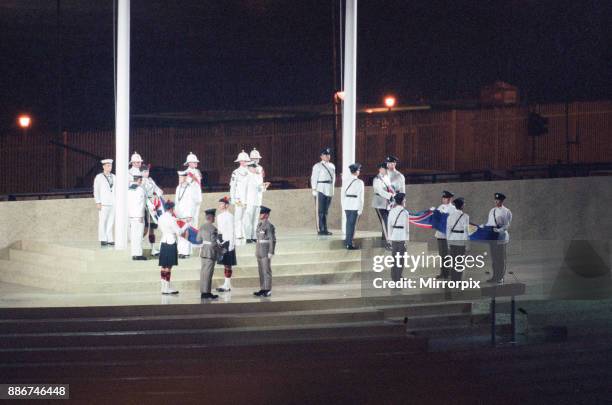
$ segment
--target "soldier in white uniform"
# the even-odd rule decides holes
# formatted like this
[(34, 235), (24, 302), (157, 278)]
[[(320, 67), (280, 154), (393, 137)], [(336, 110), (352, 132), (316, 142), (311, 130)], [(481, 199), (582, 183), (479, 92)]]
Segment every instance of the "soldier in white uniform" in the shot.
[(499, 239), (495, 241), (490, 241), (490, 247), (493, 272), (493, 277), (486, 282), (503, 283), (503, 279), (506, 271), (506, 248), (510, 239), (508, 231), (512, 220), (512, 213), (504, 204), (506, 197), (503, 193), (494, 193), (495, 203), (495, 207), (490, 210), (488, 217), (487, 226), (493, 226), (495, 232), (499, 233)]
[(263, 177), (257, 171), (257, 165), (254, 161), (248, 165), (249, 175), (247, 176), (246, 197), (245, 201), (246, 205), (246, 210), (244, 222), (244, 233), (247, 243), (252, 243), (256, 242), (256, 229), (259, 219), (260, 208), (262, 204), (263, 194), (269, 184), (270, 183), (263, 182)]
[[(175, 214), (178, 219), (187, 222), (191, 222), (192, 226), (196, 226), (193, 220), (195, 208), (197, 201), (197, 196), (193, 189), (188, 181), (187, 173), (184, 171), (179, 171), (179, 184), (176, 189), (175, 194)], [(188, 258), (191, 254), (191, 244), (185, 237), (181, 236), (178, 240), (177, 246), (178, 250), (179, 258), (183, 259)]]
[(460, 281), (462, 278), (463, 271), (458, 271), (456, 266), (457, 258), (461, 256), (465, 256), (467, 246), (469, 239), (469, 216), (463, 212), (464, 202), (464, 198), (458, 198), (453, 201), (454, 209), (449, 215), (447, 219), (446, 236), (450, 256), (453, 258), (453, 268), (451, 274), (451, 279), (454, 281)]
[(393, 197), (395, 194), (388, 178), (386, 164), (384, 162), (378, 165), (378, 175), (373, 180), (373, 193), (372, 206), (375, 210), (382, 229), (382, 238), (386, 241), (388, 240), (387, 223), (388, 214)]
[[(450, 267), (445, 266), (446, 261), (444, 259), (449, 253), (448, 244), (446, 236), (446, 232), (442, 232), (436, 229), (435, 236), (437, 243), (439, 256), (442, 258), (440, 273), (436, 278), (439, 279), (446, 279), (450, 277)], [(452, 192), (444, 190), (441, 197), (441, 204), (436, 209), (442, 213), (449, 214), (455, 210), (455, 206), (451, 202), (454, 195)]]
[(332, 198), (334, 194), (335, 183), (336, 177), (336, 173), (334, 164), (330, 162), (331, 152), (331, 148), (324, 148), (320, 154), (321, 161), (314, 165), (312, 169), (311, 182), (312, 193), (315, 200), (315, 211), (317, 215), (317, 230), (319, 235), (331, 235), (332, 233), (328, 231), (327, 222), (327, 217)]
[(405, 181), (405, 177), (398, 171), (396, 167), (399, 162), (398, 158), (394, 156), (386, 156), (385, 161), (387, 168), (387, 173), (389, 180), (394, 192), (406, 193)]
[(179, 227), (173, 214), (175, 205), (172, 201), (166, 201), (164, 208), (165, 212), (159, 217), (159, 228), (162, 234), (161, 241), (161, 245), (158, 265), (161, 267), (161, 294), (178, 294), (178, 291), (172, 288), (170, 283), (171, 279), (171, 271), (173, 267), (178, 265), (177, 239), (185, 232), (190, 225), (190, 222), (185, 222), (183, 227)]
[(142, 186), (142, 175), (136, 175), (128, 190), (128, 213), (130, 228), (131, 255), (133, 260), (148, 260), (143, 254), (142, 244), (144, 232), (144, 218), (146, 199), (146, 194)]
[(359, 177), (362, 165), (358, 163), (354, 163), (349, 166), (351, 177), (343, 181), (341, 196), (341, 204), (346, 216), (346, 235), (344, 243), (347, 250), (352, 250), (356, 249), (353, 244), (353, 240), (358, 219), (358, 218), (363, 212), (365, 188), (364, 183)]
[(101, 246), (114, 245), (113, 229), (114, 219), (114, 194), (115, 176), (111, 173), (113, 160), (111, 159), (105, 159), (101, 161), (103, 172), (98, 174), (95, 178), (93, 188), (95, 204), (99, 212), (98, 232), (98, 236)]
[(261, 175), (263, 177), (265, 177), (265, 172), (263, 168), (260, 163), (260, 161), (262, 157), (257, 149), (253, 148), (250, 153), (249, 156), (251, 161), (256, 163), (257, 167), (257, 173)]
[(141, 168), (141, 172), (143, 177), (142, 186), (145, 191), (147, 198), (147, 208), (145, 214), (145, 230), (148, 234), (148, 239), (151, 246), (151, 253), (154, 257), (159, 255), (159, 250), (155, 245), (156, 239), (155, 230), (158, 226), (156, 217), (151, 212), (155, 210), (155, 200), (163, 196), (163, 190), (159, 188), (155, 182), (150, 176), (150, 169), (151, 165), (144, 164)]
[(233, 171), (230, 182), (230, 196), (231, 202), (234, 206), (234, 212), (235, 230), (236, 244), (240, 245), (244, 243), (244, 225), (246, 206), (246, 194), (247, 180), (249, 173), (247, 166), (250, 161), (249, 156), (243, 149), (239, 154), (235, 162), (239, 163), (239, 167)]
[(128, 172), (128, 180), (131, 184), (134, 180), (134, 175), (138, 175), (141, 173), (141, 169), (143, 162), (141, 155), (136, 152), (135, 151), (131, 157), (130, 162), (131, 167)]
[(217, 288), (217, 292), (231, 292), (231, 287), (232, 267), (237, 264), (235, 249), (234, 224), (234, 217), (229, 210), (229, 204), (230, 202), (228, 197), (224, 197), (219, 200), (217, 220), (217, 226), (222, 245), (225, 251), (217, 263), (224, 265), (224, 283), (221, 287)]
[(198, 168), (199, 161), (196, 155), (192, 152), (190, 152), (187, 157), (185, 163), (184, 161), (184, 166), (187, 166), (186, 172), (187, 176), (191, 178), (191, 187), (198, 190), (198, 192), (200, 195), (200, 201), (196, 203), (196, 206), (194, 212), (193, 222), (197, 228), (199, 225), (199, 218), (200, 208), (202, 200), (201, 196), (202, 190), (202, 179), (203, 177), (201, 172)]
[[(402, 192), (395, 194), (394, 199), (396, 205), (390, 210), (387, 223), (388, 235), (389, 240), (391, 243), (391, 253), (394, 258), (397, 254), (402, 255), (406, 252), (406, 243), (409, 239), (409, 213), (404, 206), (404, 200), (405, 196)], [(394, 265), (391, 271), (391, 277), (393, 281), (399, 281), (402, 277), (403, 266), (398, 266), (397, 260), (394, 260)]]

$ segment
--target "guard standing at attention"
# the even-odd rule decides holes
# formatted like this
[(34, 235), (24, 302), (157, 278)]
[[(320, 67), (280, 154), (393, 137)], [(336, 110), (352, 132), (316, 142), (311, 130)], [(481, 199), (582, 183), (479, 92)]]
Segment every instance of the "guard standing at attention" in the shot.
[(495, 207), (490, 210), (488, 217), (487, 226), (493, 226), (495, 232), (499, 234), (498, 240), (490, 241), (490, 247), (493, 271), (493, 277), (486, 282), (503, 283), (506, 267), (506, 251), (510, 238), (508, 231), (512, 220), (512, 213), (504, 204), (506, 197), (503, 193), (498, 192), (494, 194), (495, 203)]
[(229, 197), (224, 197), (219, 200), (218, 209), (219, 213), (216, 218), (219, 235), (224, 252), (218, 260), (218, 264), (222, 264), (224, 267), (224, 284), (220, 287), (216, 288), (218, 292), (230, 292), (231, 288), (232, 266), (236, 266), (237, 262), (235, 249), (234, 224), (234, 216), (229, 210)]
[(134, 181), (130, 184), (127, 195), (128, 212), (130, 231), (131, 255), (133, 260), (148, 260), (143, 254), (142, 244), (144, 233), (144, 219), (146, 200), (146, 194), (142, 186), (142, 175), (134, 175)]
[(457, 268), (458, 257), (465, 256), (466, 248), (469, 238), (469, 216), (463, 212), (464, 202), (464, 198), (458, 198), (453, 201), (454, 209), (449, 215), (447, 219), (446, 237), (448, 242), (449, 249), (449, 253), (452, 258), (453, 268), (451, 275), (451, 279), (454, 281), (460, 281), (462, 278), (463, 271), (459, 271)]
[[(404, 206), (404, 201), (405, 195), (399, 191), (394, 197), (396, 206), (389, 211), (387, 226), (389, 238), (391, 245), (391, 255), (395, 258), (397, 254), (402, 255), (406, 252), (406, 243), (409, 239), (409, 213)], [(394, 264), (391, 270), (391, 277), (393, 281), (399, 281), (402, 276), (403, 267), (398, 265), (397, 261), (394, 259)]]
[(244, 229), (244, 224), (246, 209), (246, 194), (247, 180), (249, 173), (247, 166), (250, 162), (249, 156), (243, 149), (238, 155), (236, 160), (233, 162), (239, 163), (239, 167), (232, 172), (230, 183), (230, 200), (234, 207), (235, 234), (236, 240), (236, 245), (243, 245), (245, 240)]
[[(449, 279), (451, 267), (445, 266), (445, 258), (449, 253), (448, 243), (446, 233), (436, 230), (434, 237), (436, 238), (438, 249), (438, 254), (442, 259), (441, 263), (440, 274), (435, 278), (440, 279)], [(436, 209), (442, 213), (449, 214), (455, 210), (455, 206), (451, 202), (454, 195), (452, 192), (444, 190), (441, 197), (441, 204)]]
[(377, 166), (378, 168), (378, 175), (373, 180), (373, 195), (372, 206), (375, 210), (382, 229), (382, 237), (384, 241), (388, 241), (387, 222), (388, 214), (393, 197), (395, 194), (387, 176), (387, 165), (383, 162)]
[(134, 176), (140, 174), (142, 165), (143, 164), (143, 160), (141, 156), (138, 152), (134, 152), (131, 157), (130, 162), (131, 167), (130, 168), (128, 172), (128, 180), (131, 184), (134, 180)]
[(359, 177), (362, 165), (358, 163), (355, 163), (348, 166), (352, 176), (344, 181), (343, 182), (341, 197), (341, 204), (346, 216), (346, 234), (344, 244), (347, 250), (352, 250), (357, 249), (352, 245), (358, 218), (363, 212), (365, 188), (364, 183)]
[(262, 157), (257, 149), (253, 148), (250, 153), (249, 156), (251, 161), (255, 163), (257, 167), (257, 173), (261, 175), (263, 177), (265, 177), (265, 172), (263, 168), (260, 163), (260, 161)]
[(206, 219), (205, 223), (200, 228), (196, 240), (197, 242), (202, 244), (200, 251), (201, 262), (200, 283), (201, 299), (217, 299), (218, 295), (211, 293), (212, 281), (214, 271), (214, 267), (219, 256), (220, 250), (218, 231), (214, 224), (216, 209), (209, 209), (205, 211)]
[(389, 180), (394, 192), (406, 193), (405, 178), (402, 173), (397, 170), (397, 165), (399, 161), (397, 157), (390, 155), (385, 158), (385, 162), (387, 167), (387, 173)]
[(112, 159), (105, 159), (101, 161), (103, 172), (98, 174), (95, 178), (93, 188), (95, 204), (99, 212), (98, 232), (98, 236), (101, 246), (114, 245), (113, 228), (115, 216), (114, 205), (114, 195), (115, 175), (111, 173), (113, 161)]
[(315, 200), (315, 212), (317, 216), (317, 227), (318, 235), (333, 235), (328, 231), (327, 222), (327, 217), (332, 198), (334, 193), (336, 174), (335, 165), (330, 162), (331, 156), (331, 148), (324, 148), (320, 153), (320, 157), (321, 161), (315, 164), (312, 169), (311, 182), (312, 193)]
[(256, 255), (258, 266), (260, 285), (260, 291), (254, 292), (254, 296), (267, 297), (271, 296), (272, 282), (272, 277), (271, 260), (275, 252), (276, 238), (274, 225), (269, 221), (270, 209), (262, 205), (260, 212), (260, 221), (257, 227), (257, 232)]

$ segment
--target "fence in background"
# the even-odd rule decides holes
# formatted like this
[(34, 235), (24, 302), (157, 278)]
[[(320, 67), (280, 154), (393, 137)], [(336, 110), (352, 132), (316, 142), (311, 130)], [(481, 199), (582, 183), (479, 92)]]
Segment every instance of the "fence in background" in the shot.
[[(395, 154), (401, 161), (400, 169), (405, 173), (454, 172), (511, 170), (519, 166), (612, 161), (612, 101), (539, 105), (532, 108), (549, 119), (549, 134), (534, 138), (527, 135), (527, 107), (513, 107), (472, 110), (427, 110), (364, 114), (358, 115), (357, 136), (357, 160), (365, 165), (365, 173), (374, 173), (376, 164), (387, 154)], [(155, 166), (179, 169), (190, 150), (198, 155), (209, 184), (226, 183), (235, 165), (233, 161), (240, 150), (255, 147), (261, 152), (267, 176), (274, 180), (286, 180), (298, 187), (305, 187), (313, 163), (317, 161), (320, 147), (333, 145), (333, 116), (319, 116), (308, 118), (301, 118), (220, 122), (201, 124), (195, 127), (136, 128), (132, 130), (130, 149), (139, 153)], [(51, 190), (89, 187), (99, 168), (96, 158), (58, 147), (50, 142), (63, 143), (99, 156), (114, 157), (114, 135), (112, 131), (66, 132), (60, 140), (56, 135), (31, 131), (0, 134), (0, 194), (46, 192)], [(163, 186), (172, 187), (175, 179), (170, 176), (162, 180)]]

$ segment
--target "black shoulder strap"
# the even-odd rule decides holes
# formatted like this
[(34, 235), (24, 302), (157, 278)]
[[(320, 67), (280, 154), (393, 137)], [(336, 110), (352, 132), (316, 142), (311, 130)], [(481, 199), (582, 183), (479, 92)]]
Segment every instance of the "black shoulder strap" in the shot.
[(357, 179), (353, 179), (353, 180), (345, 190), (345, 194), (346, 196), (349, 189), (355, 181), (359, 180)]
[(459, 221), (462, 217), (465, 214), (463, 213), (462, 213), (457, 220), (451, 230), (451, 232), (455, 230), (455, 228), (457, 225)]
[(320, 162), (321, 166), (325, 167), (324, 168), (328, 173), (330, 177), (330, 181), (331, 179), (333, 182), (334, 177), (331, 173), (329, 169), (327, 167), (323, 162)]
[(399, 219), (399, 218), (404, 211), (406, 211), (407, 212), (405, 208), (403, 209), (402, 209), (396, 218), (396, 219), (394, 223), (392, 228), (394, 228), (396, 226)]
[(493, 210), (494, 220), (496, 227), (499, 227), (499, 225), (496, 218), (496, 209), (494, 206)]

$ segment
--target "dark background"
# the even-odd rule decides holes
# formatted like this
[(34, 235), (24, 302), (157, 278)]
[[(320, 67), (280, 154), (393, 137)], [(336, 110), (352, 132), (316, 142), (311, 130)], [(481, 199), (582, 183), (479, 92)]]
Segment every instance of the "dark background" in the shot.
[[(522, 102), (609, 99), (612, 93), (611, 2), (607, 0), (553, 1), (524, 0), (464, 1), (400, 0), (359, 1), (358, 66), (358, 102), (378, 104), (386, 92), (396, 93), (399, 102), (476, 99), (481, 86), (500, 79), (520, 87)], [(329, 103), (334, 89), (332, 62), (332, 8), (339, 0), (192, 0), (132, 0), (132, 114), (248, 108)], [(113, 0), (61, 0), (61, 38), (58, 38), (56, 0), (0, 0), (0, 128), (13, 128), (18, 112), (31, 112), (38, 128), (58, 129), (60, 116), (63, 129), (112, 127), (114, 106), (113, 85)], [(58, 95), (61, 88), (62, 110), (60, 115)]]

